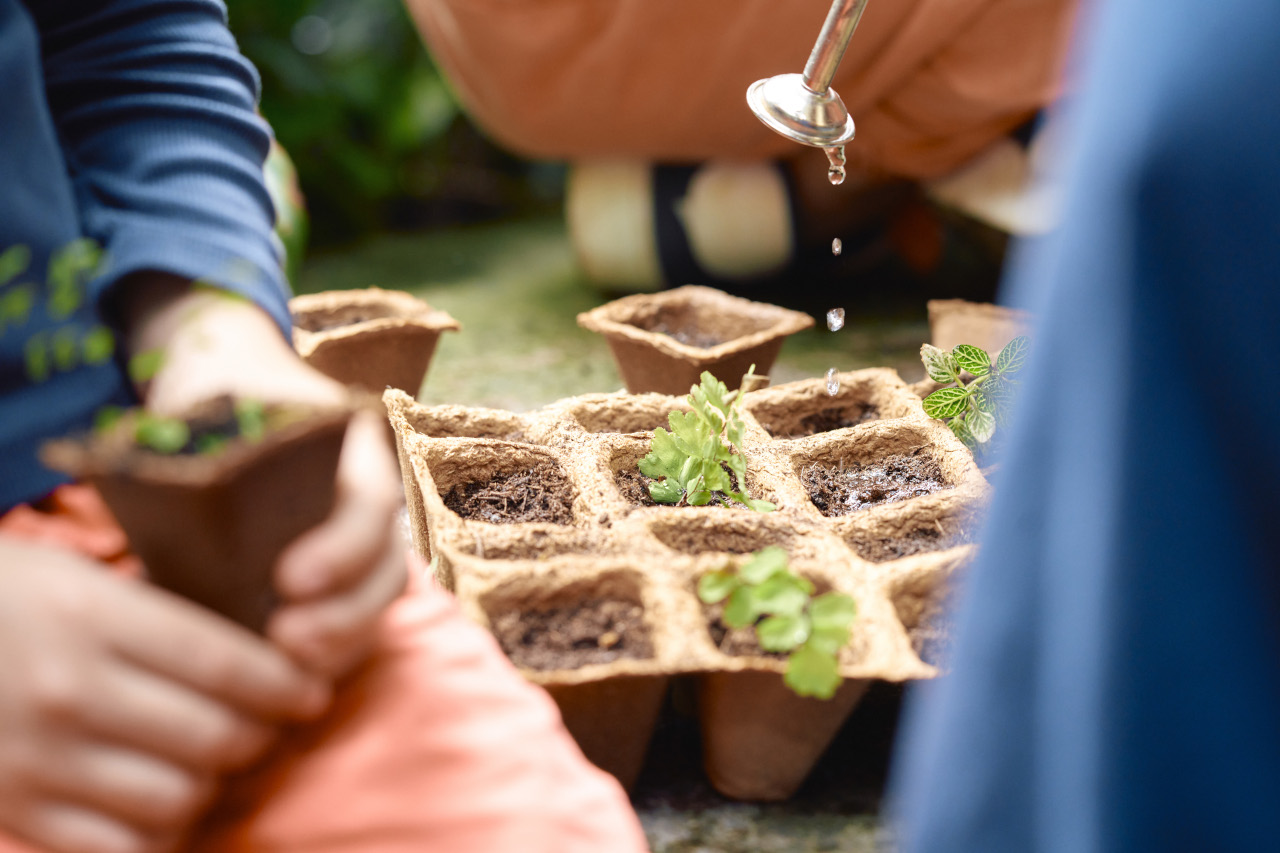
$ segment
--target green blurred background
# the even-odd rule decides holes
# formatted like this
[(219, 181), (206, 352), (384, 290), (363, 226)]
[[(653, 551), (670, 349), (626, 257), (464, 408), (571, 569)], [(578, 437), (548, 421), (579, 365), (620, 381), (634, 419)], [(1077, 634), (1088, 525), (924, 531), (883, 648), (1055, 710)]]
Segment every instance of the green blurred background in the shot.
[(242, 50), (258, 68), (263, 82), (261, 109), (296, 165), (311, 222), (311, 248), (348, 244), (377, 232), (415, 230), (430, 226), (478, 222), (558, 209), (562, 192), (562, 170), (552, 165), (527, 163), (492, 146), (465, 117), (420, 40), (400, 0), (227, 0), (230, 24)]

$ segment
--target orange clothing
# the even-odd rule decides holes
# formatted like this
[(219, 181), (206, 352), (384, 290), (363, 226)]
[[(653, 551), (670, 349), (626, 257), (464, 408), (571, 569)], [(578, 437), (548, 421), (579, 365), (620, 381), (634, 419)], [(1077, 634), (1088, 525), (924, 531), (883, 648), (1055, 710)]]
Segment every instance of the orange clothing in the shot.
[[(544, 691), (527, 683), (507, 660), (489, 633), (462, 616), (451, 597), (423, 576), (421, 564), (414, 560), (415, 583), (385, 615), (379, 645), (372, 659), (343, 685), (329, 714), (318, 723), (290, 731), (261, 767), (230, 780), (188, 849), (200, 853), (259, 851), (266, 853), (499, 853), (637, 853), (648, 849), (639, 825), (617, 781), (589, 764), (562, 726), (557, 709)], [(88, 487), (68, 486), (38, 508), (22, 507), (0, 518), (0, 534), (64, 543), (102, 560), (113, 549), (114, 523)], [(0, 853), (31, 853), (32, 848), (0, 834)]]
[[(476, 121), (501, 142), (522, 154), (559, 159), (622, 157), (664, 161), (791, 158), (804, 149), (763, 127), (746, 106), (745, 91), (752, 81), (777, 74), (802, 71), (831, 3), (825, 0), (405, 0), (432, 51)], [(857, 136), (847, 149), (850, 163), (863, 169), (913, 178), (934, 178), (955, 169), (1032, 116), (1056, 96), (1077, 0), (872, 0), (853, 37), (833, 84), (855, 120)]]

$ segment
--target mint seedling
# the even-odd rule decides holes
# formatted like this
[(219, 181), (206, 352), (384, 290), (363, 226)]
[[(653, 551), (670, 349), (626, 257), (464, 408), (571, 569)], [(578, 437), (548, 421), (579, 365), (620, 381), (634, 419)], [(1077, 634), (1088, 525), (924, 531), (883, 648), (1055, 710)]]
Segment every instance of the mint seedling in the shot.
[(789, 571), (786, 552), (781, 547), (771, 546), (757, 552), (734, 572), (729, 568), (704, 574), (698, 582), (698, 597), (708, 605), (728, 600), (721, 619), (730, 628), (754, 627), (757, 641), (762, 649), (773, 652), (790, 652), (783, 681), (798, 695), (826, 699), (833, 697), (842, 680), (838, 670), (837, 653), (849, 640), (851, 626), (856, 617), (856, 604), (850, 596), (832, 591), (813, 598), (814, 586), (809, 580)]
[[(693, 409), (690, 413), (672, 412), (668, 418), (671, 431), (658, 427), (653, 432), (650, 452), (637, 463), (641, 473), (657, 481), (648, 485), (649, 495), (659, 503), (696, 506), (707, 505), (719, 492), (725, 505), (731, 499), (759, 512), (773, 511), (776, 507), (770, 502), (751, 498), (746, 491), (746, 459), (737, 449), (741, 446), (744, 426), (738, 411), (741, 399), (738, 391), (729, 392), (725, 384), (704, 370), (700, 385), (692, 387), (688, 400)], [(735, 476), (740, 490), (734, 491), (729, 471)]]
[[(1020, 382), (1012, 377), (1023, 367), (1029, 347), (1029, 339), (1023, 335), (1010, 341), (993, 360), (985, 350), (968, 344), (959, 345), (949, 352), (928, 344), (921, 346), (921, 357), (929, 377), (935, 381), (950, 384), (923, 398), (924, 412), (931, 417), (944, 420), (956, 436), (972, 449), (989, 442), (998, 427), (1006, 427), (1009, 407)], [(960, 378), (963, 371), (975, 378), (965, 385)]]

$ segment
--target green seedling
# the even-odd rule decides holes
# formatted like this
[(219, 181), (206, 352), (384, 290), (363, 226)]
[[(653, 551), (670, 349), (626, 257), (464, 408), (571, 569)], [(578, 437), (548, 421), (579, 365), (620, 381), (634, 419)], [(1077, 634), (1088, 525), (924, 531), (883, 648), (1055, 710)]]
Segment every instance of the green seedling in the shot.
[[(1023, 335), (1010, 341), (994, 359), (979, 347), (965, 344), (959, 345), (949, 352), (928, 344), (921, 346), (921, 357), (929, 378), (949, 385), (937, 390), (923, 399), (924, 412), (931, 417), (944, 420), (956, 436), (972, 449), (989, 442), (998, 428), (1006, 428), (1010, 404), (1016, 394), (1019, 383), (1014, 377), (1022, 368), (1029, 350), (1029, 339)], [(962, 382), (962, 372), (974, 377), (968, 384)]]
[[(261, 441), (266, 435), (268, 423), (266, 407), (260, 400), (245, 399), (236, 401), (234, 405), (236, 436), (218, 432), (198, 432), (194, 436), (188, 423), (182, 419), (160, 416), (142, 409), (135, 410), (131, 418), (132, 437), (135, 444), (159, 454), (172, 455), (183, 452), (190, 448), (198, 455), (211, 455), (221, 452), (236, 438), (251, 443)], [(117, 406), (106, 406), (99, 410), (95, 418), (94, 431), (100, 434), (117, 429), (126, 411)]]
[(856, 617), (856, 603), (850, 596), (832, 591), (813, 598), (814, 586), (809, 580), (789, 571), (786, 551), (779, 547), (771, 546), (757, 552), (734, 572), (731, 566), (705, 574), (698, 581), (698, 596), (708, 605), (727, 601), (722, 617), (723, 623), (732, 628), (754, 627), (759, 647), (770, 652), (790, 652), (783, 682), (799, 696), (831, 699), (841, 683), (837, 658), (839, 651), (850, 640), (850, 628)]
[[(695, 506), (705, 505), (719, 494), (725, 504), (730, 499), (759, 512), (773, 511), (776, 507), (771, 502), (751, 498), (746, 491), (746, 459), (737, 449), (741, 446), (744, 426), (738, 410), (742, 398), (738, 391), (731, 391), (710, 373), (703, 371), (700, 385), (693, 386), (688, 399), (693, 412), (673, 412), (669, 414), (670, 432), (658, 426), (652, 434), (651, 451), (637, 463), (641, 473), (654, 480), (648, 487), (651, 497), (658, 503)], [(728, 471), (735, 476), (740, 490), (734, 490)]]

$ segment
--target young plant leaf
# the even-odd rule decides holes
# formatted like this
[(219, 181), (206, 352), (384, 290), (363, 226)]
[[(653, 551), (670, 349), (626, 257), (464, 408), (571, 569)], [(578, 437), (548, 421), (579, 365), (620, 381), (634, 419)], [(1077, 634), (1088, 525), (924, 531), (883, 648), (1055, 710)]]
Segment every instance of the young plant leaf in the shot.
[(810, 606), (810, 616), (815, 627), (825, 628), (830, 627), (848, 628), (856, 619), (857, 609), (855, 600), (846, 594), (834, 592), (828, 592), (813, 599)]
[(747, 586), (739, 586), (730, 595), (722, 617), (723, 622), (731, 628), (743, 628), (751, 626), (761, 614), (756, 605), (754, 597), (754, 588)]
[(753, 499), (740, 492), (733, 492), (729, 496), (745, 505), (749, 508), (757, 512), (772, 512), (777, 509), (776, 505), (769, 501), (758, 499)]
[(678, 503), (685, 494), (685, 489), (672, 478), (660, 480), (648, 483), (648, 491), (653, 500), (659, 503), (668, 504)]
[(260, 441), (266, 435), (267, 415), (265, 406), (260, 400), (242, 399), (235, 402), (235, 413), (237, 424), (241, 437), (250, 442)]
[(974, 440), (980, 444), (988, 442), (994, 434), (996, 427), (995, 416), (978, 408), (969, 412), (964, 419), (967, 428)]
[(965, 445), (971, 449), (975, 448), (978, 443), (974, 437), (964, 419), (957, 417), (949, 421), (947, 425), (951, 430)]
[(799, 696), (828, 700), (833, 697), (842, 680), (839, 674), (837, 662), (834, 656), (825, 654), (806, 643), (790, 655), (783, 681)]
[(163, 349), (157, 348), (140, 352), (131, 357), (128, 363), (127, 371), (131, 380), (136, 384), (148, 383), (159, 371), (164, 364), (165, 354)]
[(990, 370), (991, 362), (987, 352), (976, 346), (965, 344), (954, 346), (953, 354), (958, 365), (964, 370), (976, 377), (986, 375)]
[(930, 417), (940, 419), (954, 417), (964, 411), (968, 404), (970, 389), (962, 387), (949, 387), (936, 390), (923, 399), (923, 407), (926, 414)]
[(700, 600), (707, 604), (716, 604), (728, 597), (739, 587), (741, 583), (737, 575), (729, 571), (712, 571), (701, 576), (698, 583), (698, 593)]
[(787, 616), (800, 616), (809, 600), (809, 593), (812, 588), (808, 581), (786, 571), (776, 573), (755, 587), (754, 597), (756, 608), (762, 613)]
[(1012, 339), (1000, 352), (997, 356), (995, 366), (997, 371), (1004, 376), (1009, 376), (1018, 372), (1022, 367), (1028, 355), (1030, 345), (1029, 338), (1025, 336), (1019, 336)]
[(756, 627), (756, 634), (760, 647), (766, 651), (775, 652), (785, 652), (794, 650), (808, 639), (810, 626), (808, 621), (802, 614), (794, 615), (775, 615), (762, 620)]
[(921, 348), (921, 357), (928, 376), (935, 381), (945, 383), (958, 382), (960, 370), (959, 366), (955, 358), (951, 353), (929, 344), (924, 344)]
[(760, 584), (776, 573), (787, 571), (787, 552), (779, 546), (769, 546), (755, 553), (748, 561), (739, 568), (738, 573), (744, 582), (754, 585)]
[(145, 415), (138, 420), (135, 433), (135, 441), (140, 445), (165, 455), (177, 453), (190, 441), (190, 433), (187, 424), (181, 420)]

